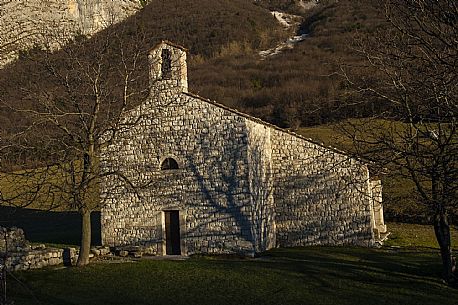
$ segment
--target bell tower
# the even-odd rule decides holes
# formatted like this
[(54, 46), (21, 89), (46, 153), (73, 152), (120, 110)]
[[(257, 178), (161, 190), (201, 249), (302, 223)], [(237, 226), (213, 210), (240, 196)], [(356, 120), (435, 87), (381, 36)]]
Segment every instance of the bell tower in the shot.
[(167, 41), (163, 41), (149, 51), (148, 57), (150, 68), (150, 83), (151, 97), (154, 99), (162, 99), (184, 92), (188, 91), (186, 54), (187, 50), (184, 48)]

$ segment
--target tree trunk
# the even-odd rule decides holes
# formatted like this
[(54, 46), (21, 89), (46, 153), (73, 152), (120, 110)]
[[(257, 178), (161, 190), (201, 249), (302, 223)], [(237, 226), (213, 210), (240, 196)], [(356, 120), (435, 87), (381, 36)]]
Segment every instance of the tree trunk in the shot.
[(82, 236), (81, 241), (80, 250), (77, 262), (77, 266), (79, 267), (87, 265), (89, 262), (89, 257), (91, 245), (91, 212), (86, 210), (81, 211), (82, 221)]
[(6, 261), (7, 257), (5, 253), (3, 264), (0, 271), (0, 280), (1, 278), (0, 285), (0, 304), (6, 304), (7, 300), (7, 293), (6, 288), (7, 290), (6, 284), (7, 286), (6, 278), (7, 274), (6, 269)]
[(436, 238), (440, 247), (443, 269), (443, 279), (450, 285), (457, 285), (456, 268), (456, 263), (455, 259), (452, 254), (451, 243), (450, 227), (448, 222), (447, 215), (441, 208), (436, 214), (434, 220), (434, 226)]

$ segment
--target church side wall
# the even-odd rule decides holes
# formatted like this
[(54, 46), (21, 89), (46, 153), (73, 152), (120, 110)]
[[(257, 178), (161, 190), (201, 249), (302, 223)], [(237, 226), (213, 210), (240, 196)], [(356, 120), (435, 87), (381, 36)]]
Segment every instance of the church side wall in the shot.
[(247, 153), (249, 173), (249, 182), (251, 197), (251, 215), (252, 225), (251, 229), (253, 233), (254, 241), (256, 252), (260, 252), (275, 247), (275, 209), (273, 197), (272, 162), (271, 128), (245, 118), (246, 122), (248, 142), (248, 149)]
[[(152, 105), (144, 105), (144, 117), (139, 125), (119, 133), (115, 142), (106, 148), (101, 157), (101, 166), (103, 170), (119, 171), (136, 184), (146, 186), (138, 190), (139, 196), (129, 189), (126, 184), (112, 176), (108, 177), (103, 181), (102, 197), (105, 201), (105, 206), (102, 210), (102, 238), (104, 244), (113, 245), (141, 244), (149, 246), (153, 253), (164, 254), (164, 210), (178, 210), (180, 214), (180, 231), (182, 243), (182, 254), (205, 253), (236, 253), (250, 254), (254, 252), (255, 237), (251, 225), (256, 214), (253, 210), (249, 182), (254, 183), (260, 179), (248, 171), (248, 143), (246, 119), (233, 113), (192, 97), (182, 94), (171, 99), (168, 107), (154, 110)], [(178, 161), (180, 169), (160, 171), (160, 163), (167, 157), (171, 157)], [(137, 109), (137, 115), (134, 110), (130, 115), (133, 122), (141, 110)], [(258, 153), (252, 150), (249, 155), (253, 157)]]
[(274, 187), (274, 197), (276, 208), (276, 226), (277, 246), (283, 247), (313, 245), (340, 245), (344, 244), (371, 245), (373, 241), (372, 215), (369, 175), (367, 166), (351, 158), (284, 132), (272, 130), (272, 156)]

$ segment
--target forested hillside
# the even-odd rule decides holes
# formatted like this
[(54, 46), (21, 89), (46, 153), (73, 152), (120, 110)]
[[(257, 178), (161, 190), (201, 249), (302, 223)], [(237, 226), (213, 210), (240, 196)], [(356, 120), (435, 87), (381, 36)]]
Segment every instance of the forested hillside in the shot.
[[(189, 48), (192, 65), (197, 65), (205, 62), (211, 58), (217, 58), (223, 53), (229, 55), (227, 51), (235, 44), (243, 45), (246, 50), (270, 48), (287, 35), (267, 10), (246, 0), (227, 1), (223, 0), (179, 1), (153, 0), (136, 15), (95, 35), (87, 40), (82, 37), (76, 39), (77, 48), (70, 46), (50, 54), (38, 47), (27, 52), (22, 52), (19, 60), (0, 71), (0, 91), (2, 103), (0, 118), (1, 132), (9, 132), (21, 129), (31, 122), (24, 121), (23, 113), (15, 112), (9, 106), (14, 105), (16, 109), (34, 105), (36, 99), (44, 93), (50, 94), (57, 85), (48, 77), (43, 77), (46, 63), (53, 62), (58, 65), (70, 52), (81, 60), (96, 61), (95, 50), (107, 44), (103, 57), (113, 67), (122, 66), (119, 47), (124, 46), (125, 58), (134, 57), (134, 49), (144, 52), (139, 58), (138, 83), (134, 84), (139, 91), (146, 89), (148, 82), (148, 74), (147, 51), (161, 40), (166, 39)], [(112, 83), (122, 82), (114, 73)]]
[[(145, 51), (161, 39), (167, 39), (188, 48), (190, 52), (189, 67), (189, 82), (191, 91), (259, 117), (283, 127), (308, 126), (331, 122), (347, 115), (348, 110), (356, 116), (363, 116), (374, 109), (340, 109), (344, 85), (342, 79), (335, 75), (341, 63), (351, 63), (358, 60), (351, 45), (355, 35), (368, 35), (382, 25), (383, 20), (378, 1), (323, 1), (312, 10), (304, 11), (293, 1), (265, 1), (253, 2), (244, 0), (228, 1), (176, 1), (154, 0), (139, 13), (119, 25), (100, 33), (101, 36), (123, 29), (121, 40), (128, 44), (135, 44), (135, 33), (141, 30), (147, 39), (143, 42)], [(32, 90), (26, 87), (41, 73), (38, 66), (23, 53), (22, 60), (2, 71), (0, 75), (0, 89), (4, 100), (19, 103), (27, 102), (23, 92)], [(303, 16), (302, 31), (309, 33), (309, 37), (294, 48), (264, 60), (257, 54), (261, 50), (268, 49), (287, 37), (285, 31), (266, 9), (287, 9)], [(21, 120), (4, 109), (0, 117), (1, 127), (17, 125)], [(90, 54), (93, 38), (85, 44), (86, 53)], [(41, 80), (35, 86), (47, 87), (46, 80)], [(53, 57), (65, 56), (65, 52), (57, 52)], [(23, 73), (24, 69), (32, 73)]]
[(301, 27), (303, 31), (309, 33), (309, 37), (294, 48), (276, 56), (261, 60), (256, 52), (242, 52), (236, 47), (231, 54), (227, 54), (201, 62), (192, 62), (190, 74), (190, 87), (202, 95), (247, 112), (283, 127), (296, 128), (300, 126), (310, 126), (335, 121), (349, 114), (358, 117), (371, 112), (375, 109), (350, 108), (346, 109), (341, 108), (345, 85), (343, 79), (335, 74), (341, 64), (357, 64), (362, 61), (355, 52), (353, 43), (356, 36), (370, 35), (385, 24), (379, 1), (343, 1), (322, 1), (320, 5), (307, 12), (295, 11), (305, 17)]
[[(312, 8), (299, 5), (311, 1), (271, 0), (254, 1), (244, 0), (152, 0), (140, 12), (121, 23), (107, 29), (88, 39), (80, 37), (70, 46), (51, 54), (37, 47), (29, 52), (22, 52), (20, 60), (0, 71), (0, 137), (26, 129), (32, 122), (16, 109), (24, 108), (33, 109), (36, 101), (60, 95), (59, 86), (49, 75), (46, 64), (51, 62), (63, 73), (72, 67), (66, 67), (63, 59), (71, 52), (77, 59), (90, 62), (96, 60), (95, 50), (103, 50), (104, 66), (110, 67), (111, 71), (105, 71), (109, 76), (112, 87), (108, 89), (114, 107), (122, 101), (122, 80), (116, 70), (123, 65), (122, 58), (132, 57), (135, 50), (141, 49), (133, 88), (140, 98), (148, 86), (148, 72), (147, 51), (159, 41), (166, 39), (188, 48), (189, 87), (190, 91), (263, 119), (282, 127), (297, 129), (309, 137), (329, 140), (336, 133), (328, 127), (344, 118), (360, 118), (382, 111), (385, 105), (377, 101), (351, 106), (351, 95), (347, 94), (347, 84), (338, 73), (342, 64), (361, 66), (364, 60), (356, 53), (357, 40), (383, 30), (386, 24), (382, 3), (378, 1), (323, 0)], [(387, 215), (393, 218), (401, 218), (408, 214), (413, 219), (424, 219), (425, 211), (414, 205), (413, 184), (391, 179), (385, 185)], [(52, 161), (45, 151), (31, 154), (31, 150), (23, 149), (20, 158), (1, 158), (2, 166), (34, 166), (36, 159)], [(259, 55), (259, 51), (269, 49), (286, 40), (295, 31), (308, 34), (305, 40), (277, 55), (264, 58)], [(271, 9), (301, 16), (303, 21), (295, 28), (286, 29), (270, 14)], [(40, 140), (52, 131), (40, 130)], [(371, 75), (364, 75), (361, 68), (360, 76), (370, 79)], [(127, 46), (125, 54), (120, 55), (120, 49)], [(23, 145), (34, 144), (26, 141), (34, 141), (27, 139)], [(70, 106), (63, 101), (63, 109)], [(326, 144), (336, 145), (332, 140)], [(400, 201), (408, 204), (400, 206)]]

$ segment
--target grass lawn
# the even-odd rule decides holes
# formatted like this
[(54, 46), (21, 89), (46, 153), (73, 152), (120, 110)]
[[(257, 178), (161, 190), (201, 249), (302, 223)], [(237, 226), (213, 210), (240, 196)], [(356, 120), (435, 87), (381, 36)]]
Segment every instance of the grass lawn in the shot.
[[(423, 225), (417, 224), (395, 223), (388, 223), (388, 229), (391, 233), (388, 240), (383, 244), (386, 246), (406, 247), (415, 248), (431, 248), (438, 249), (438, 245), (435, 236), (433, 226)], [(458, 252), (458, 229), (455, 227), (451, 227), (451, 237), (452, 247)]]
[(16, 305), (25, 304), (139, 304), (301, 304), (425, 304), (455, 304), (458, 297), (458, 291), (447, 287), (439, 281), (440, 269), (440, 259), (436, 251), (427, 250), (371, 249), (347, 247), (310, 247), (306, 248), (276, 249), (257, 259), (238, 259), (194, 258), (184, 261), (166, 261), (143, 259), (137, 262), (116, 264), (112, 263), (94, 263), (85, 268), (49, 269), (14, 274), (28, 286), (27, 290), (11, 280), (8, 290)]
[[(392, 234), (385, 247), (378, 249), (350, 247), (314, 247), (279, 249), (269, 251), (259, 258), (247, 259), (216, 257), (194, 257), (184, 261), (155, 260), (144, 258), (139, 261), (121, 263), (95, 262), (84, 268), (55, 268), (15, 273), (14, 276), (24, 283), (25, 287), (10, 278), (8, 289), (9, 295), (16, 305), (25, 304), (163, 304), (369, 304), (456, 304), (458, 291), (447, 287), (440, 281), (441, 263), (432, 228), (428, 226), (397, 223), (389, 223), (388, 227)], [(458, 232), (453, 229), (453, 242), (458, 241)], [(38, 243), (45, 232), (37, 235)], [(69, 239), (75, 238), (66, 230)]]
[[(360, 304), (368, 305), (375, 304), (457, 304), (458, 291), (447, 287), (440, 281), (441, 263), (432, 226), (398, 223), (388, 223), (390, 238), (382, 249), (374, 249), (351, 247), (315, 247), (280, 249), (269, 251), (257, 259), (194, 257), (184, 261), (174, 261), (143, 259), (139, 261), (122, 263), (96, 262), (84, 268), (51, 268), (12, 274), (23, 284), (9, 277), (7, 294), (16, 305), (25, 304), (59, 305), (72, 304)], [(24, 228), (28, 239), (36, 243), (79, 244), (80, 216), (74, 212), (57, 212), (0, 207), (0, 225), (14, 225)], [(100, 228), (99, 215), (94, 214), (93, 230), (95, 244), (100, 243)], [(457, 251), (458, 232), (455, 228), (452, 232), (452, 243)]]

